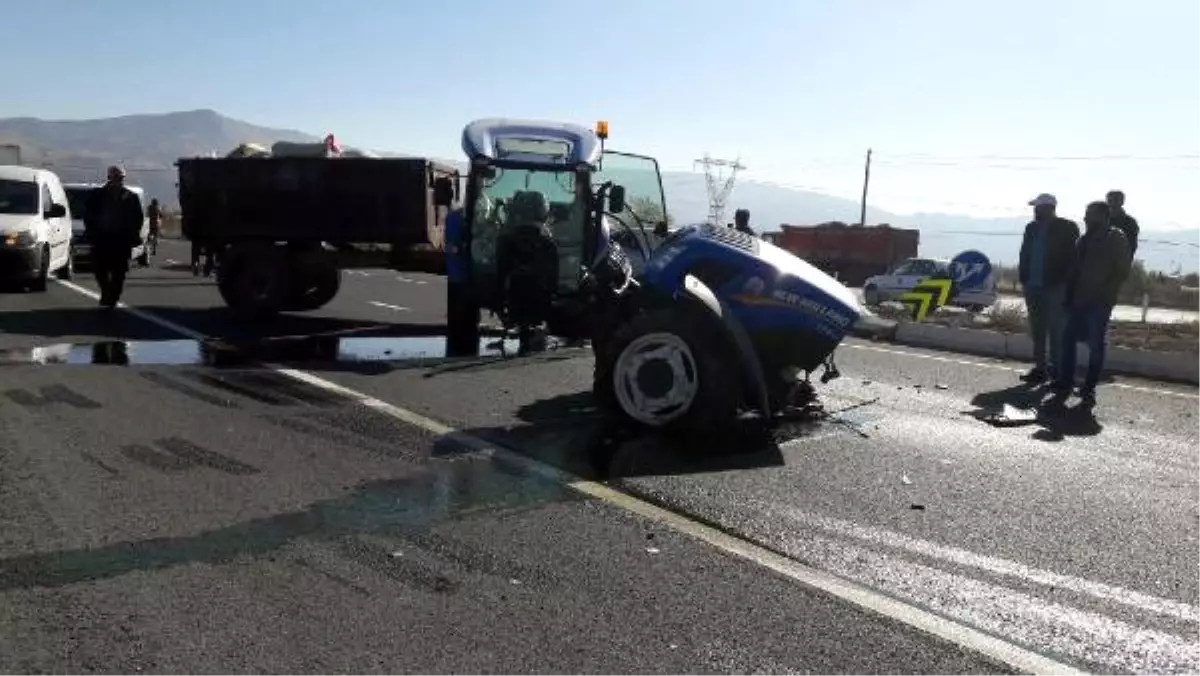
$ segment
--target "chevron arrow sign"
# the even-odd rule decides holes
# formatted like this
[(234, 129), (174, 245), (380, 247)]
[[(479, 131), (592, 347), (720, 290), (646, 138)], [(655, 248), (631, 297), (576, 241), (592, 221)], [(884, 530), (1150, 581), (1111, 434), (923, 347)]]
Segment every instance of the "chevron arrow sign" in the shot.
[(922, 322), (929, 312), (945, 305), (949, 299), (952, 289), (953, 281), (949, 279), (926, 279), (921, 281), (910, 290), (898, 296), (898, 300), (912, 310), (913, 321)]

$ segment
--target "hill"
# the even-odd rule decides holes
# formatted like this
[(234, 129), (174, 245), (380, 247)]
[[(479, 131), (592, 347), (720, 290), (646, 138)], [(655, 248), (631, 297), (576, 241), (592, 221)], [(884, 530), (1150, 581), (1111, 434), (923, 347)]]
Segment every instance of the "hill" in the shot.
[[(128, 169), (131, 181), (145, 187), (148, 193), (170, 204), (175, 203), (174, 161), (180, 157), (224, 152), (247, 140), (267, 144), (279, 141), (313, 142), (320, 138), (300, 131), (262, 127), (223, 116), (211, 109), (161, 114), (134, 115), (97, 120), (43, 120), (35, 118), (0, 119), (0, 142), (17, 142), (23, 146), (28, 163), (53, 167), (66, 182), (100, 180), (105, 166), (118, 161)], [(968, 248), (981, 249), (997, 262), (1014, 263), (1026, 218), (982, 218), (946, 213), (898, 214), (880, 208), (868, 207), (867, 222), (921, 229), (921, 255), (949, 257)], [(730, 200), (730, 219), (734, 208), (745, 207), (752, 211), (752, 222), (759, 231), (774, 231), (783, 223), (808, 224), (833, 220), (858, 221), (858, 201), (771, 184), (741, 180)], [(1178, 267), (1188, 273), (1200, 268), (1196, 247), (1200, 245), (1200, 231), (1158, 231), (1145, 223), (1139, 255), (1150, 269), (1172, 271)], [(669, 207), (678, 223), (699, 222), (707, 218), (707, 187), (703, 175), (687, 172), (666, 172), (663, 181)], [(1162, 241), (1181, 242), (1184, 246), (1157, 243)], [(462, 169), (462, 161), (451, 161)], [(391, 157), (402, 153), (383, 152)]]
[(224, 153), (243, 142), (251, 141), (269, 144), (278, 141), (312, 142), (320, 139), (298, 131), (263, 127), (232, 119), (210, 109), (160, 114), (133, 115), (102, 119), (82, 120), (46, 120), (28, 117), (0, 119), (0, 142), (14, 142), (21, 145), (25, 162), (53, 168), (65, 182), (101, 181), (107, 164), (119, 163), (126, 167), (130, 182), (143, 186), (150, 195), (171, 204), (175, 201), (175, 175), (173, 164), (179, 157), (202, 155), (212, 152)]

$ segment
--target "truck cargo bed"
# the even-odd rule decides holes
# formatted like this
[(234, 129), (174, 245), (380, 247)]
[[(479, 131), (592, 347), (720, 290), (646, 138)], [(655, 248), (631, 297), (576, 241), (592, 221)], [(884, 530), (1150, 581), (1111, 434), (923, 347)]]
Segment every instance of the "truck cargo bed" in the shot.
[(436, 178), (449, 177), (457, 191), (457, 170), (422, 158), (358, 158), (274, 157), (270, 158), (191, 158), (178, 161), (179, 189), (183, 234), (191, 241), (230, 242), (248, 240), (289, 241), (323, 241), (336, 245), (375, 244), (393, 248), (444, 249), (445, 208), (434, 208), (433, 188)]

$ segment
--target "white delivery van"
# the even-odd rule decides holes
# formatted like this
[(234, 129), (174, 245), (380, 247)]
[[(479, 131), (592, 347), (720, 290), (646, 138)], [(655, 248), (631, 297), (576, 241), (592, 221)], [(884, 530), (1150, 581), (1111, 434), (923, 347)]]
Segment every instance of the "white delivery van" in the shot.
[[(87, 238), (85, 225), (86, 207), (92, 191), (104, 186), (98, 183), (68, 183), (65, 187), (72, 217), (74, 257), (75, 262), (89, 263), (91, 258), (91, 245)], [(140, 244), (132, 250), (131, 257), (142, 265), (149, 265), (149, 257), (146, 245), (149, 233), (149, 221), (146, 216), (147, 206), (143, 188), (126, 184), (126, 187), (138, 197), (143, 220), (140, 236)]]
[(21, 282), (37, 291), (45, 291), (51, 274), (68, 280), (73, 274), (71, 215), (67, 195), (57, 175), (51, 171), (30, 167), (0, 164), (0, 278), (10, 282)]
[[(869, 306), (895, 300), (904, 293), (911, 290), (924, 279), (939, 276), (950, 277), (951, 261), (943, 259), (923, 258), (910, 258), (900, 263), (887, 273), (870, 277), (864, 282), (863, 293), (864, 302)], [(960, 307), (972, 312), (981, 312), (994, 305), (999, 297), (996, 288), (996, 275), (994, 270), (980, 286), (961, 290), (955, 297), (950, 300), (949, 305)]]

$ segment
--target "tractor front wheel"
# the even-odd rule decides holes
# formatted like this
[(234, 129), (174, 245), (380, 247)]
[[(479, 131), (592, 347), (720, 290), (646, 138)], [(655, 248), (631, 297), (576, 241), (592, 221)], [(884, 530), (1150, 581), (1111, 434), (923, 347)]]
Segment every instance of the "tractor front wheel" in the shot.
[(637, 315), (615, 332), (597, 356), (594, 391), (601, 406), (647, 428), (701, 435), (726, 430), (736, 421), (741, 394), (736, 369), (712, 320), (686, 309), (672, 308)]

